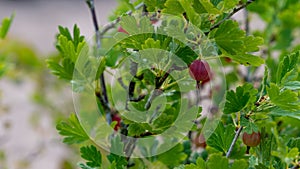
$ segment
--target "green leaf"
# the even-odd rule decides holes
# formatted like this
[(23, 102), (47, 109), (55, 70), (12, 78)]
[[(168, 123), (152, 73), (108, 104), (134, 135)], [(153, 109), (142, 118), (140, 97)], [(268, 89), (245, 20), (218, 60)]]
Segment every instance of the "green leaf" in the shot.
[(221, 11), (214, 6), (209, 0), (199, 0), (202, 5), (209, 14), (221, 14)]
[(244, 40), (245, 45), (246, 47), (246, 51), (249, 52), (254, 52), (259, 50), (259, 47), (258, 46), (263, 44), (264, 43), (264, 39), (261, 37), (257, 37), (250, 35), (248, 36), (246, 36)]
[[(186, 169), (185, 165), (180, 165), (174, 168), (172, 169)], [(192, 167), (192, 169), (193, 169), (193, 168)]]
[(77, 165), (82, 169), (95, 169), (85, 164), (81, 163)]
[(242, 64), (248, 65), (250, 64), (254, 66), (258, 66), (264, 63), (264, 60), (258, 57), (248, 54), (248, 52), (253, 52), (259, 50), (258, 46), (263, 44), (263, 39), (259, 37), (250, 36), (246, 36), (245, 31), (241, 30), (237, 22), (230, 20), (223, 22), (219, 27), (209, 33), (209, 38), (214, 38), (216, 43), (224, 55), (225, 55)]
[(121, 139), (120, 135), (117, 135), (111, 139), (111, 145), (110, 152), (112, 152), (119, 155), (125, 155), (123, 150), (124, 148), (124, 144)]
[(179, 0), (179, 1), (181, 5), (184, 9), (186, 12), (188, 18), (190, 22), (194, 25), (198, 27), (200, 27), (201, 23), (201, 18), (199, 14), (195, 11), (192, 5), (194, 4), (190, 1), (192, 0)]
[(164, 7), (164, 2), (165, 4), (166, 0), (144, 0), (144, 2), (146, 6), (148, 11), (151, 12), (157, 11), (157, 9), (163, 9)]
[(4, 39), (6, 36), (9, 29), (14, 18), (15, 14), (12, 14), (10, 18), (5, 18), (3, 19), (1, 24), (0, 27), (0, 39)]
[(228, 164), (229, 166), (229, 159), (225, 157), (221, 155), (223, 154), (217, 153), (219, 154), (214, 154), (210, 155), (207, 161), (207, 168), (210, 169), (229, 169)]
[(149, 38), (149, 40), (148, 38), (142, 46), (142, 50), (143, 49), (155, 48), (160, 49), (161, 45), (159, 40), (154, 40), (153, 38)]
[(131, 0), (122, 0), (122, 3), (126, 4), (126, 7), (127, 5), (129, 9), (133, 11), (135, 11), (134, 5), (129, 1)]
[(287, 8), (281, 12), (279, 14), (278, 18), (281, 20), (282, 24), (289, 28), (299, 27), (300, 25), (300, 21), (294, 16), (298, 16), (300, 8), (300, 4), (298, 2), (297, 4), (291, 5)]
[(206, 168), (205, 164), (205, 160), (204, 162), (203, 158), (198, 158), (196, 162), (196, 164), (199, 168), (199, 169), (203, 168), (204, 169)]
[(280, 62), (278, 66), (276, 82), (277, 84), (281, 84), (283, 79), (285, 79), (287, 75), (295, 69), (297, 65), (300, 52), (300, 51), (293, 53), (284, 57)]
[(182, 47), (178, 49), (175, 53), (176, 56), (180, 58), (188, 65), (189, 65), (198, 57), (196, 53), (188, 46), (184, 46), (186, 47)]
[(130, 34), (135, 34), (139, 32), (139, 30), (136, 19), (134, 17), (130, 16), (123, 16), (121, 19), (120, 24), (124, 30), (125, 30)]
[(84, 40), (84, 37), (80, 35), (80, 31), (76, 24), (75, 26), (74, 24), (73, 33), (73, 38), (68, 28), (65, 28), (61, 26), (59, 26), (59, 30), (60, 34), (57, 37), (56, 49), (60, 52), (60, 58), (58, 59), (51, 59), (47, 60), (47, 64), (52, 73), (62, 79), (71, 80), (72, 81), (75, 64), (77, 60), (79, 55), (82, 51), (83, 49), (87, 49), (87, 46)]
[[(80, 30), (76, 24), (73, 27), (73, 38), (68, 28), (66, 27), (59, 26), (58, 28), (59, 30), (59, 34), (57, 35), (57, 39), (61, 36), (63, 36), (67, 38), (67, 42), (68, 41), (72, 42), (74, 47), (77, 48), (78, 45), (84, 41), (84, 36), (80, 35)], [(59, 50), (59, 46), (57, 46)]]
[(150, 127), (148, 123), (133, 123), (129, 125), (128, 130), (128, 135), (131, 136), (139, 136), (147, 131), (147, 130), (150, 131), (152, 130), (151, 125)]
[(228, 150), (234, 137), (235, 133), (235, 128), (233, 125), (229, 125), (226, 127), (225, 128), (221, 122), (218, 126), (212, 135), (207, 139), (207, 145), (211, 146), (212, 147), (221, 152), (226, 153)]
[(107, 156), (108, 160), (114, 165), (115, 165), (116, 168), (113, 169), (124, 169), (127, 165), (127, 161), (125, 157), (123, 156), (121, 156), (114, 154), (111, 153), (111, 154)]
[[(222, 5), (223, 6), (219, 9), (222, 9), (223, 12), (227, 12), (231, 11), (235, 6), (236, 8), (236, 6), (239, 2), (239, 0), (223, 0), (225, 1), (221, 1)], [(221, 6), (221, 4), (217, 5), (220, 6)]]
[(241, 54), (237, 55), (229, 55), (227, 56), (237, 62), (246, 66), (252, 65), (253, 66), (261, 66), (259, 65), (264, 64), (264, 60), (261, 58), (257, 56), (249, 54)]
[(290, 111), (284, 110), (280, 108), (276, 108), (272, 110), (269, 114), (271, 115), (278, 116), (289, 117), (294, 118), (300, 120), (300, 110), (292, 112), (293, 111)]
[(115, 135), (115, 136), (111, 138), (111, 146), (110, 151), (111, 153), (107, 156), (108, 160), (112, 163), (112, 169), (124, 169), (126, 165), (127, 167), (127, 162), (124, 151), (124, 144), (121, 139), (120, 135)]
[(199, 0), (194, 0), (193, 7), (196, 12), (200, 14), (202, 14), (206, 13), (207, 15), (207, 12), (203, 5), (201, 4)]
[(187, 155), (183, 152), (184, 148), (182, 144), (177, 144), (177, 145), (164, 153), (158, 155), (157, 158), (158, 160), (162, 162), (168, 166), (172, 168), (181, 164), (187, 157)]
[(61, 65), (56, 61), (52, 59), (48, 59), (46, 62), (48, 67), (51, 71), (51, 73), (57, 76), (62, 79), (68, 80), (72, 80), (73, 76), (74, 68), (74, 63), (70, 61), (72, 60), (66, 59), (64, 59), (62, 65)]
[(252, 134), (254, 132), (258, 132), (258, 126), (254, 123), (250, 121), (243, 116), (242, 116), (241, 121), (241, 125), (245, 128), (243, 129), (244, 131), (245, 132), (249, 134)]
[(160, 116), (153, 121), (153, 129), (154, 127), (153, 131), (154, 130), (157, 132), (158, 129), (160, 133), (161, 132), (162, 132), (173, 124), (174, 120), (174, 116), (172, 115), (168, 115), (164, 113), (163, 112)]
[(256, 168), (254, 169), (269, 169), (269, 168), (261, 163), (260, 163), (254, 167)]
[(100, 77), (101, 73), (102, 75), (105, 69), (106, 63), (106, 59), (107, 58), (104, 57), (100, 58), (99, 63), (99, 64), (97, 72), (96, 77)]
[(299, 154), (298, 148), (296, 147), (292, 147), (294, 148), (291, 148), (287, 155), (286, 154), (286, 158), (285, 161), (289, 164), (290, 163), (295, 159), (296, 159)]
[(284, 84), (284, 88), (292, 90), (300, 90), (300, 81), (290, 81)]
[(270, 23), (271, 22), (273, 18), (273, 14), (274, 14), (276, 9), (274, 8), (274, 4), (276, 7), (277, 1), (256, 1), (247, 7), (248, 10), (256, 13), (265, 21), (268, 23)]
[(60, 135), (64, 136), (63, 142), (67, 144), (81, 143), (88, 140), (90, 138), (82, 127), (77, 117), (74, 113), (72, 113), (69, 118), (67, 122), (65, 122), (63, 121), (58, 124), (57, 124), (56, 128), (58, 131)]
[(186, 165), (184, 169), (206, 169), (206, 164), (202, 157), (199, 157), (196, 162), (196, 164), (192, 164)]
[(256, 98), (257, 90), (253, 88), (254, 87), (250, 84), (246, 83), (245, 85), (237, 87), (235, 92), (232, 90), (228, 91), (226, 96), (226, 100), (224, 109), (224, 113), (227, 114), (238, 112), (244, 109), (248, 103), (249, 104), (254, 103)]
[(186, 36), (186, 35), (183, 30), (184, 28), (184, 24), (182, 20), (172, 20), (172, 22), (169, 22), (171, 23), (167, 25), (164, 29), (165, 32), (167, 32), (167, 34), (173, 38), (178, 40), (182, 42), (186, 42), (187, 37)]
[(288, 147), (290, 148), (294, 148), (294, 147), (298, 148), (299, 151), (300, 149), (300, 137), (296, 138), (290, 138), (287, 144)]
[(87, 160), (87, 163), (86, 164), (91, 167), (101, 167), (102, 163), (102, 157), (100, 151), (98, 151), (96, 147), (92, 145), (91, 146), (87, 146), (83, 147), (80, 148), (81, 157), (86, 160)]
[(181, 5), (179, 1), (178, 3), (178, 0), (167, 0), (165, 4), (165, 8), (163, 10), (164, 13), (175, 15), (180, 15), (184, 13), (184, 9)]
[[(72, 41), (67, 39), (68, 38), (62, 35), (61, 34), (58, 38), (58, 42), (57, 46), (59, 47), (61, 53), (64, 58), (69, 58), (73, 62), (75, 63), (79, 54), (75, 48), (75, 47)], [(79, 50), (80, 52), (80, 49)]]
[(222, 23), (219, 28), (216, 29), (211, 32), (210, 32), (209, 36), (214, 38), (218, 46), (224, 51), (225, 51), (230, 54), (235, 55), (243, 52), (244, 50), (245, 52), (244, 40), (245, 32), (239, 28), (238, 23), (231, 20), (229, 20)]
[(287, 89), (282, 91), (280, 89), (276, 84), (272, 83), (271, 83), (270, 87), (267, 88), (267, 92), (270, 98), (271, 102), (275, 104), (277, 106), (285, 110), (294, 111), (298, 111), (300, 108), (300, 106), (297, 93), (295, 93), (292, 91)]
[(153, 162), (148, 166), (147, 167), (147, 168), (156, 169), (169, 169), (166, 165), (159, 161), (155, 161)]
[(275, 136), (272, 134), (270, 134), (267, 132), (265, 127), (262, 127), (260, 133), (260, 143), (258, 147), (256, 149), (256, 157), (252, 156), (252, 157), (249, 161), (251, 165), (251, 167), (254, 167), (257, 163), (255, 158), (260, 159), (259, 162), (268, 166), (272, 160), (273, 156), (272, 154), (273, 148), (274, 147), (276, 147), (275, 142)]
[(246, 160), (242, 159), (238, 160), (235, 160), (230, 168), (231, 169), (248, 169), (249, 164), (248, 163)]
[(292, 34), (293, 33), (292, 29), (284, 28), (280, 30), (281, 31), (276, 34), (276, 46), (275, 44), (274, 49), (277, 49), (282, 50), (286, 49), (290, 47), (292, 42), (293, 42), (294, 38)]

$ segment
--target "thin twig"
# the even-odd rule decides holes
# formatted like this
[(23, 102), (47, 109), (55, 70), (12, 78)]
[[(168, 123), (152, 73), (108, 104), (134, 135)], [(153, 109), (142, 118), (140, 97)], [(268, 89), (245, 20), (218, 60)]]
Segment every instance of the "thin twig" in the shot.
[[(106, 32), (115, 27), (115, 26), (119, 21), (120, 23), (121, 17), (120, 15), (119, 17), (116, 18), (118, 19), (116, 19), (103, 27), (102, 31), (100, 33), (101, 36), (105, 34)], [(142, 8), (144, 5), (144, 3), (142, 3), (138, 4), (135, 8), (135, 10)], [(133, 11), (132, 10), (128, 10), (130, 11), (126, 12), (127, 15), (131, 15)]]
[(248, 36), (250, 31), (250, 27), (249, 23), (250, 23), (248, 10), (246, 9), (244, 10), (245, 24), (245, 31), (247, 36)]
[(144, 107), (147, 111), (151, 106), (152, 103), (154, 99), (163, 93), (163, 90), (161, 89), (154, 89), (151, 93)]
[(226, 154), (227, 159), (229, 157), (231, 153), (238, 138), (243, 128), (243, 126), (240, 126), (237, 131), (233, 140), (227, 153)]
[(163, 93), (163, 89), (161, 89), (161, 87), (164, 82), (169, 76), (171, 71), (175, 70), (172, 66), (164, 75), (164, 76), (160, 78), (156, 78), (155, 84), (155, 88), (151, 93), (144, 107), (147, 111), (149, 109), (152, 103), (152, 102), (155, 98)]
[(137, 139), (133, 137), (127, 137), (124, 145), (124, 151), (127, 158), (127, 160), (128, 162), (130, 158), (133, 153), (136, 146)]
[[(93, 21), (93, 24), (95, 29), (96, 35), (96, 39), (97, 49), (98, 51), (101, 47), (101, 35), (99, 31), (99, 27), (97, 19), (97, 17), (95, 9), (94, 0), (88, 0), (90, 1), (86, 1), (90, 9)], [(103, 96), (103, 99), (99, 98), (101, 100), (105, 103), (106, 107), (109, 107), (109, 105), (107, 93), (105, 81), (104, 75), (103, 72), (100, 76), (100, 80), (102, 96), (96, 94), (96, 96), (101, 97)], [(99, 53), (97, 52), (96, 52), (97, 54)], [(99, 57), (98, 55), (97, 57)]]
[(141, 94), (136, 98), (130, 98), (130, 101), (133, 102), (138, 102), (145, 98), (146, 94)]
[(196, 98), (197, 96), (196, 101), (196, 105), (198, 106), (201, 100), (200, 96), (201, 98), (201, 86), (200, 82), (197, 81), (196, 84)]
[[(136, 83), (135, 81), (136, 79), (134, 79), (130, 81), (128, 89), (128, 93), (129, 101), (132, 97), (133, 99), (135, 87)], [(131, 61), (130, 68), (130, 72), (131, 76), (134, 76), (132, 77), (136, 78), (138, 69), (138, 63)]]
[(233, 10), (230, 14), (220, 21), (211, 27), (210, 30), (211, 31), (216, 28), (217, 28), (224, 22), (234, 15), (236, 13), (244, 8), (245, 8), (250, 4), (256, 0), (250, 0), (248, 1), (244, 4), (239, 7), (233, 9)]
[[(245, 31), (247, 36), (248, 36), (250, 31), (249, 22), (249, 18), (248, 11), (245, 9), (244, 15), (245, 19)], [(247, 82), (248, 82), (252, 81), (251, 72), (251, 66), (250, 66), (248, 67), (247, 68), (247, 74), (245, 78)]]

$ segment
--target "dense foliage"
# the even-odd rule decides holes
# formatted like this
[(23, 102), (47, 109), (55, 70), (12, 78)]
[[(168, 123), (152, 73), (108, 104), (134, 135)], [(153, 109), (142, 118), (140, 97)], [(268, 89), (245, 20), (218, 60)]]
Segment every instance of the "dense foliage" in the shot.
[[(71, 83), (74, 94), (76, 114), (71, 114), (69, 120), (57, 124), (57, 129), (63, 137), (63, 142), (69, 144), (79, 144), (81, 156), (87, 162), (78, 164), (82, 169), (101, 168), (140, 168), (213, 169), (274, 168), (278, 169), (289, 168), (299, 168), (300, 134), (300, 104), (299, 100), (300, 78), (299, 39), (296, 38), (299, 33), (300, 24), (299, 20), (300, 2), (296, 0), (282, 1), (272, 0), (138, 0), (134, 2), (122, 0), (111, 18), (111, 23), (99, 29), (93, 0), (86, 0), (93, 17), (96, 34), (92, 46), (80, 32), (79, 28), (75, 25), (72, 32), (68, 29), (60, 26), (56, 46), (60, 54), (59, 58), (50, 58), (47, 63), (53, 74)], [(206, 69), (197, 70), (199, 78), (191, 77), (189, 71), (190, 65), (196, 72), (195, 60), (207, 61)], [(264, 27), (257, 31), (251, 24), (251, 17), (259, 17)], [(231, 18), (235, 13), (245, 11), (245, 17), (242, 24)], [(252, 138), (253, 133), (259, 133), (259, 137)]]

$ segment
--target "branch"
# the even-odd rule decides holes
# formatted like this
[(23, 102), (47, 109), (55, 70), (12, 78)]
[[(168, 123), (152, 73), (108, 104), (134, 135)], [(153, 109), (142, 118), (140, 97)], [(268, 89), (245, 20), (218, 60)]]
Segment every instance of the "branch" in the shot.
[(231, 153), (238, 138), (243, 128), (243, 126), (240, 126), (237, 131), (233, 140), (227, 153), (226, 154), (227, 159), (229, 157)]
[(168, 78), (171, 71), (175, 70), (172, 66), (164, 75), (164, 76), (160, 78), (156, 78), (155, 83), (155, 88), (150, 95), (144, 107), (147, 111), (150, 107), (152, 102), (155, 98), (163, 93), (163, 89), (160, 89), (165, 80)]
[[(101, 47), (101, 36), (99, 31), (99, 27), (98, 25), (96, 13), (95, 9), (94, 0), (88, 0), (86, 1), (88, 5), (91, 12), (94, 26), (96, 34), (96, 39), (97, 49), (98, 51)], [(106, 87), (105, 82), (104, 75), (103, 72), (100, 76), (100, 81), (102, 96), (101, 96), (98, 94), (95, 95), (105, 104), (105, 105), (109, 107), (109, 103), (108, 100)], [(103, 98), (99, 98), (102, 97), (103, 95)], [(98, 57), (97, 55), (96, 57)]]
[[(116, 19), (103, 27), (102, 31), (100, 33), (101, 36), (105, 34), (106, 32), (115, 27), (115, 26), (119, 21), (120, 23), (121, 16), (118, 16), (120, 17), (116, 17), (118, 18)], [(144, 5), (144, 3), (142, 3), (138, 4), (135, 8), (135, 10), (137, 10), (143, 7)], [(130, 10), (126, 12), (127, 15), (131, 15), (133, 11), (131, 10)]]
[[(136, 83), (134, 78), (133, 80), (130, 81), (128, 89), (128, 95), (129, 99), (133, 98), (134, 94), (135, 87)], [(138, 63), (131, 61), (130, 70), (130, 74), (135, 78), (137, 73), (138, 67)]]
[(154, 89), (151, 93), (144, 107), (147, 111), (150, 107), (152, 103), (152, 102), (155, 98), (163, 93), (163, 90), (161, 89)]
[(250, 0), (248, 1), (244, 4), (239, 7), (233, 9), (233, 10), (230, 14), (220, 21), (211, 27), (210, 30), (211, 31), (216, 28), (217, 28), (224, 22), (231, 17), (236, 13), (244, 8), (245, 8), (253, 2), (256, 0)]

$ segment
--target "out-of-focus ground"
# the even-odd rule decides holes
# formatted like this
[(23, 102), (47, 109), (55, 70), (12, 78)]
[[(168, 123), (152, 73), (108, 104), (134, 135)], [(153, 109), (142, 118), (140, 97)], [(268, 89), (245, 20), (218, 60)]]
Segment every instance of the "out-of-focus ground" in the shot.
[[(32, 94), (37, 91), (36, 84), (30, 77), (25, 77), (19, 82), (3, 77), (0, 81), (0, 89), (1, 93), (0, 100), (1, 107), (0, 112), (0, 169), (41, 169), (60, 169), (61, 164), (63, 159), (69, 158), (70, 150), (61, 142), (61, 138), (57, 133), (55, 127), (55, 123), (51, 114), (51, 110), (43, 110), (43, 107), (38, 105), (32, 101)], [(41, 58), (45, 59), (51, 53), (55, 52), (55, 35), (58, 31), (58, 24), (67, 27), (72, 28), (75, 23), (79, 26), (83, 35), (87, 37), (91, 37), (93, 33), (93, 26), (89, 10), (84, 0), (0, 0), (0, 19), (9, 16), (14, 12), (15, 17), (7, 38), (10, 39), (17, 39), (31, 46)], [(117, 4), (115, 0), (96, 0), (96, 8), (100, 23), (102, 25), (107, 22), (107, 18)], [(52, 99), (63, 106), (72, 107), (71, 91), (68, 87), (65, 92), (59, 94), (53, 93)], [(70, 100), (59, 100), (64, 98)]]

